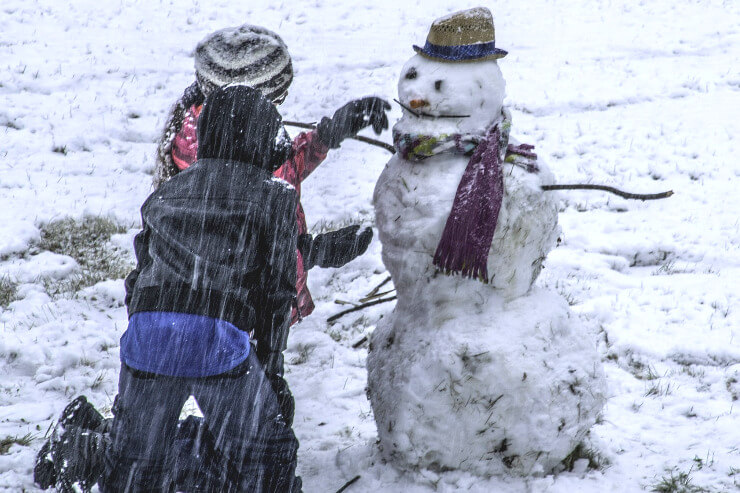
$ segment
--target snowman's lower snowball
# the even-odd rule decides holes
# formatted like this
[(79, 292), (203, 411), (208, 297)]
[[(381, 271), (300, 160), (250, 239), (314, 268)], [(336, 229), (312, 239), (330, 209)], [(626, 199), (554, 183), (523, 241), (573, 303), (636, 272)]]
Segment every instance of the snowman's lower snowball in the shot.
[[(461, 319), (454, 316), (430, 331), (413, 331), (433, 308), (421, 299), (381, 320), (373, 335), (368, 360), (368, 389), (384, 457), (398, 465), (413, 468), (467, 470), (484, 476), (508, 473), (521, 474), (543, 474), (551, 471), (576, 447), (596, 421), (605, 401), (605, 381), (598, 353), (561, 296), (536, 287), (527, 295), (510, 301), (489, 292), (487, 299), (471, 298), (457, 308), (468, 315)], [(453, 290), (469, 280), (446, 277), (438, 280), (440, 289)]]

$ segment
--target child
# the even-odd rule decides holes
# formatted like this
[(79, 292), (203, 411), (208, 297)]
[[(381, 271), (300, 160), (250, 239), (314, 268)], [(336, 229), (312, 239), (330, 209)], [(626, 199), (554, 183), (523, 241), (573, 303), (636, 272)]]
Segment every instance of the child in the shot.
[[(204, 96), (217, 87), (236, 82), (256, 87), (277, 105), (284, 101), (293, 77), (291, 59), (284, 41), (275, 33), (259, 26), (243, 25), (217, 31), (209, 35), (198, 44), (195, 51), (195, 82), (188, 88), (172, 109), (158, 146), (154, 182), (155, 188), (193, 163), (198, 147), (197, 131), (198, 117)], [(354, 136), (365, 127), (371, 126), (377, 134), (388, 127), (387, 111), (391, 106), (380, 98), (368, 97), (347, 104), (335, 112), (332, 118), (323, 118), (314, 131), (299, 134), (294, 141), (294, 154), (275, 174), (295, 187), (298, 196), (297, 217), (299, 235), (305, 235), (300, 243), (302, 247), (297, 253), (297, 280), (298, 302), (292, 313), (292, 324), (311, 314), (314, 306), (307, 284), (307, 254), (311, 247), (311, 239), (307, 234), (305, 214), (300, 203), (302, 182), (325, 159), (330, 148), (338, 148), (344, 139)], [(315, 248), (321, 248), (313, 253), (314, 259), (332, 259), (324, 263), (315, 263), (323, 268), (343, 265), (365, 251), (372, 237), (372, 230), (368, 228), (358, 235), (356, 226), (338, 230), (317, 242)]]
[[(198, 147), (198, 117), (203, 108), (204, 95), (228, 83), (239, 82), (256, 87), (276, 105), (283, 101), (292, 80), (292, 65), (286, 46), (277, 34), (261, 27), (245, 25), (216, 31), (199, 43), (195, 54), (196, 80), (173, 107), (158, 146), (154, 183), (157, 187), (194, 163)], [(337, 148), (343, 139), (370, 125), (378, 132), (387, 127), (387, 103), (377, 98), (366, 98), (349, 103), (335, 113), (334, 118), (324, 118), (316, 131), (299, 134), (293, 143), (292, 154), (274, 174), (294, 186), (298, 197), (296, 208), (297, 227), (300, 233), (296, 257), (298, 301), (292, 307), (291, 324), (312, 312), (314, 306), (306, 284), (307, 272), (311, 267), (339, 267), (365, 252), (372, 238), (372, 230), (368, 228), (358, 235), (359, 226), (352, 226), (312, 237), (307, 231), (305, 217), (300, 202), (300, 184), (325, 158), (329, 148)], [(103, 467), (100, 458), (110, 442), (109, 432), (110, 420), (105, 420), (84, 397), (79, 397), (67, 406), (55, 431), (38, 453), (33, 478), (43, 489), (53, 485), (72, 491), (72, 485), (91, 486), (96, 482)], [(181, 456), (178, 465), (181, 480), (190, 485), (221, 471), (224, 467), (210, 444), (215, 440), (199, 419), (189, 419), (179, 425), (175, 447)], [(272, 377), (270, 381), (278, 399), (282, 414), (288, 424), (292, 424), (294, 407), (292, 397), (284, 379)], [(192, 443), (198, 443), (197, 450), (193, 450)], [(267, 357), (258, 351), (258, 358)]]
[(297, 440), (280, 407), (271, 381), (283, 379), (283, 355), (290, 325), (290, 312), (296, 296), (297, 195), (294, 188), (271, 174), (289, 158), (293, 148), (274, 106), (257, 90), (242, 85), (211, 90), (200, 115), (198, 159), (193, 166), (160, 186), (142, 205), (142, 230), (134, 240), (138, 265), (126, 280), (129, 326), (121, 340), (121, 372), (100, 488), (104, 492), (172, 491), (175, 483), (173, 445), (182, 404), (193, 394), (204, 414), (205, 422), (227, 464), (217, 484), (208, 485), (211, 491), (300, 492), (301, 480), (295, 477)]

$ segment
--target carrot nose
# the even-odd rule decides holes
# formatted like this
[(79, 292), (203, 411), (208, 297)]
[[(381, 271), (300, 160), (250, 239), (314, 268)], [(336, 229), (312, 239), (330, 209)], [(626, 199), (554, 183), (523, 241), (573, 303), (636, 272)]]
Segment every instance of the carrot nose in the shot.
[(416, 109), (424, 106), (428, 106), (429, 102), (423, 99), (414, 99), (409, 102), (409, 104), (411, 108)]

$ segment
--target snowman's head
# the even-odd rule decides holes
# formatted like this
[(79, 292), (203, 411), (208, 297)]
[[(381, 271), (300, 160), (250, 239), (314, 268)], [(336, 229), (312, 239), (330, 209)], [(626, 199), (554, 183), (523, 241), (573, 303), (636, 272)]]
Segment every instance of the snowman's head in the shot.
[[(475, 61), (460, 63), (452, 63), (432, 60), (421, 55), (415, 55), (403, 67), (398, 86), (398, 92), (400, 103), (411, 111), (404, 110), (403, 118), (398, 122), (397, 127), (404, 132), (435, 133), (482, 133), (496, 120), (500, 117), (505, 93), (505, 81), (496, 60)], [(421, 116), (412, 115), (412, 111)]]

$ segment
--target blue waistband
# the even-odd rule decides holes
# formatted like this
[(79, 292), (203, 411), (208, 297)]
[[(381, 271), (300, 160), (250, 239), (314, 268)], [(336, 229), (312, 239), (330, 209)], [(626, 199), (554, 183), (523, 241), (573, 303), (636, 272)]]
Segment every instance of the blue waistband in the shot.
[(130, 317), (128, 328), (121, 338), (120, 358), (123, 363), (137, 370), (163, 375), (183, 377), (202, 377), (216, 375), (229, 371), (246, 359), (250, 350), (249, 335), (232, 324), (222, 320), (199, 315), (171, 312), (137, 312)]

